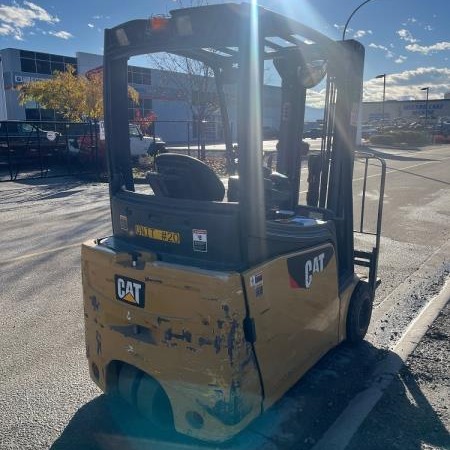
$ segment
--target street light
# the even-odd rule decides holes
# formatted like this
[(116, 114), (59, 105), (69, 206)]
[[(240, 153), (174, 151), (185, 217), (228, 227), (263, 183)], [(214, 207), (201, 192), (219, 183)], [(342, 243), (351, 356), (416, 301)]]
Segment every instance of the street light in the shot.
[(386, 74), (381, 74), (374, 77), (377, 79), (383, 78), (383, 90), (382, 109), (382, 124), (381, 128), (383, 132), (384, 127), (385, 113), (385, 99), (386, 81)]
[(348, 24), (353, 16), (360, 8), (372, 0), (365, 0), (364, 2), (360, 4), (357, 8), (355, 8), (347, 20), (347, 21), (344, 27), (342, 36), (342, 40), (345, 40), (345, 36)]
[(425, 123), (425, 127), (427, 130), (428, 122), (428, 109), (429, 91), (430, 87), (424, 87), (419, 90), (426, 91), (426, 112)]

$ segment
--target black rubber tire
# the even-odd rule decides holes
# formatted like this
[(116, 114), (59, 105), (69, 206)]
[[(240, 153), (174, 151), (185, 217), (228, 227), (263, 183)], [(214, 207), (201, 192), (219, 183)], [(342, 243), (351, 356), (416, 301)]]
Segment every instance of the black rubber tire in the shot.
[(373, 306), (373, 301), (367, 283), (363, 282), (359, 282), (354, 291), (351, 298), (347, 315), (346, 327), (347, 341), (352, 344), (360, 343), (364, 338), (367, 332), (370, 322)]
[(173, 415), (170, 402), (164, 390), (159, 383), (146, 374), (142, 374), (136, 394), (136, 406), (138, 410), (152, 425), (160, 430), (166, 431), (174, 429), (173, 420)]
[(134, 398), (135, 384), (139, 375), (139, 371), (134, 367), (125, 363), (120, 369), (118, 377), (117, 392), (119, 395), (121, 397), (130, 404), (134, 404)]

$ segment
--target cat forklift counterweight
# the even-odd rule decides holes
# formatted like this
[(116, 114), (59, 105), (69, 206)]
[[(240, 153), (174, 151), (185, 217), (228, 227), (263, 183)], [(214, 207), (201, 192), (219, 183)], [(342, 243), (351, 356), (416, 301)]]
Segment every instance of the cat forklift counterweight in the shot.
[[(173, 10), (167, 17), (134, 20), (105, 31), (104, 60), (105, 127), (113, 235), (82, 244), (82, 269), (87, 355), (92, 380), (106, 393), (119, 394), (140, 411), (154, 427), (170, 429), (208, 442), (229, 440), (283, 396), (325, 353), (346, 339), (356, 343), (364, 338), (369, 324), (376, 285), (385, 166), (382, 161), (374, 247), (370, 251), (354, 249), (352, 184), (358, 112), (361, 103), (364, 49), (356, 40), (334, 41), (295, 20), (253, 5), (229, 3)], [(135, 184), (128, 129), (128, 60), (133, 56), (163, 52), (181, 59), (196, 60), (213, 72), (208, 85), (215, 88), (227, 149), (233, 145), (230, 117), (234, 117), (238, 152), (237, 172), (224, 183), (204, 162), (183, 154), (167, 153), (155, 157), (155, 169), (147, 174), (147, 186)], [(264, 164), (262, 146), (264, 73), (267, 63), (281, 79), (280, 121), (275, 170)], [(303, 123), (308, 90), (323, 82), (327, 89), (321, 151), (308, 157), (308, 180), (301, 179)], [(364, 232), (362, 215), (370, 207), (365, 185), (360, 232)], [(167, 93), (175, 89), (167, 76)], [(365, 274), (354, 266), (366, 268)]]

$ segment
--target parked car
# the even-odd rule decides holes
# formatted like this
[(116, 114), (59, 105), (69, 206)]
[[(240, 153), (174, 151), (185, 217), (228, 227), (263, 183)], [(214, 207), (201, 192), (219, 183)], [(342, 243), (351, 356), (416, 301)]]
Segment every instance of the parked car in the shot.
[(66, 143), (61, 134), (57, 131), (41, 129), (37, 124), (27, 122), (13, 121), (2, 121), (0, 124), (0, 146), (3, 155), (9, 154), (11, 156), (23, 158), (44, 157), (48, 157), (63, 152), (66, 148)]
[(131, 157), (147, 156), (158, 139), (158, 142), (164, 142), (159, 138), (155, 138), (155, 139), (151, 136), (147, 136), (143, 134), (138, 124), (129, 124), (130, 147)]
[(323, 133), (321, 129), (317, 128), (315, 128), (308, 130), (304, 131), (303, 136), (304, 140), (305, 138), (310, 139), (314, 139), (321, 138)]
[[(70, 143), (69, 148), (72, 154), (78, 154), (80, 162), (84, 164), (94, 163), (97, 161), (101, 168), (106, 166), (106, 157), (105, 140), (101, 139), (100, 124), (97, 124), (97, 128), (90, 126), (85, 127), (85, 133), (74, 139), (70, 139)], [(130, 123), (129, 126), (130, 150), (132, 158), (136, 160), (142, 156), (154, 156), (165, 151), (165, 143), (161, 138), (144, 135), (140, 129), (139, 125)]]
[(361, 135), (362, 139), (369, 139), (372, 135), (377, 134), (377, 129), (374, 127), (368, 126), (364, 126), (363, 124), (361, 131)]

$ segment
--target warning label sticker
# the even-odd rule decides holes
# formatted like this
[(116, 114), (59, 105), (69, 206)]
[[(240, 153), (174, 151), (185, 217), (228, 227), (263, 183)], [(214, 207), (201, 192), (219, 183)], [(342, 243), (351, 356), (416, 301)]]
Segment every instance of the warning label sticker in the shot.
[(193, 236), (193, 250), (199, 252), (207, 252), (207, 230), (202, 230), (194, 229), (192, 230)]

